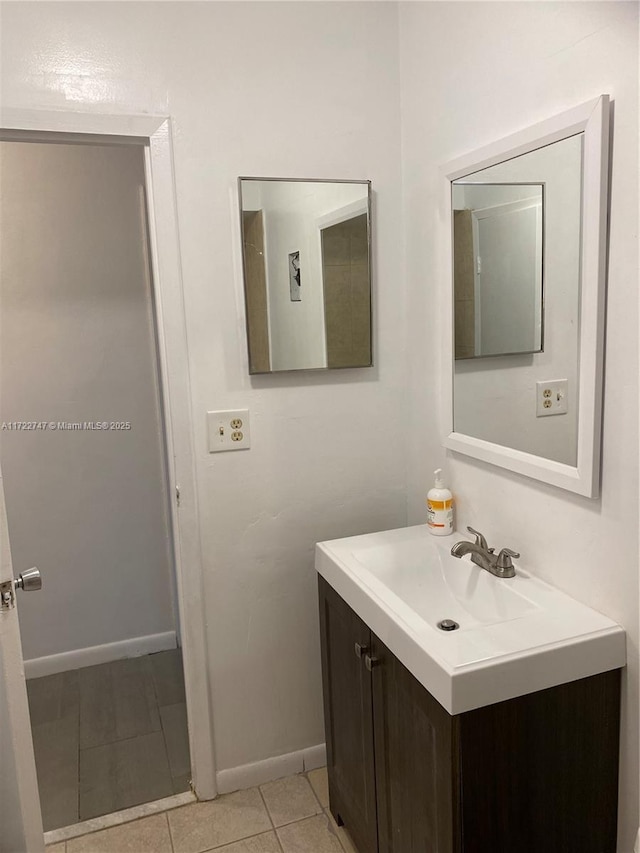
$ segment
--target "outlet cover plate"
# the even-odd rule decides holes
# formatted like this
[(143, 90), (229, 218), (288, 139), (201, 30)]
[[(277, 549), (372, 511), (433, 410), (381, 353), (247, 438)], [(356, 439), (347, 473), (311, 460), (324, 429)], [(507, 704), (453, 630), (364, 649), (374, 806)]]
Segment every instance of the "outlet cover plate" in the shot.
[(536, 383), (536, 417), (544, 417), (568, 413), (568, 379), (562, 379), (560, 380), (549, 380)]
[(228, 451), (249, 449), (251, 440), (249, 410), (245, 409), (233, 410), (207, 411), (208, 449), (210, 453)]

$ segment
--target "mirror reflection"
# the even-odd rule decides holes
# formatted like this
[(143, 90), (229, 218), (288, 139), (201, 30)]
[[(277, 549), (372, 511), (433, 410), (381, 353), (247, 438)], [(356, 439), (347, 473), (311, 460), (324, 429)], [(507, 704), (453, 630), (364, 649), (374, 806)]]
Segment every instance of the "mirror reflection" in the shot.
[(239, 178), (245, 299), (250, 374), (287, 370), (370, 366), (372, 362), (370, 248), (370, 182), (248, 178)]
[[(580, 334), (580, 310), (583, 134), (580, 133), (469, 174), (452, 182), (454, 255), (455, 349), (453, 387), (454, 430), (461, 434), (571, 465), (576, 465), (578, 438), (578, 369)], [(503, 279), (495, 290), (476, 292), (478, 253), (481, 273), (498, 269)], [(479, 252), (473, 244), (473, 213), (498, 207), (498, 216), (489, 216), (488, 241), (484, 240), (483, 225), (478, 223)], [(500, 206), (514, 203), (517, 215), (500, 215)], [(517, 276), (518, 288), (514, 287), (516, 266), (525, 268), (525, 274)], [(486, 246), (491, 246), (491, 262), (486, 262)], [(544, 211), (544, 252), (542, 248), (542, 216)], [(544, 312), (542, 308), (542, 277), (544, 281)], [(553, 396), (543, 399), (545, 389)], [(490, 353), (494, 358), (477, 358)]]
[(474, 183), (456, 181), (452, 185), (455, 352), (455, 359), (538, 352), (542, 349), (543, 204), (543, 185), (520, 183)]

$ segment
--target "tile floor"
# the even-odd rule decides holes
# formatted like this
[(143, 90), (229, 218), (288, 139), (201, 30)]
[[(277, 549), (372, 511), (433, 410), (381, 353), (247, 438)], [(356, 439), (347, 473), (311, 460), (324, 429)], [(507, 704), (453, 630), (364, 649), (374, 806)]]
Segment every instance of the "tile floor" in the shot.
[(43, 820), (46, 831), (189, 790), (190, 768), (181, 650), (177, 649), (29, 680), (27, 686)]
[(190, 804), (176, 809), (96, 832), (47, 847), (47, 853), (202, 853), (213, 850), (228, 853), (357, 853), (344, 828), (338, 828), (329, 813), (326, 769), (322, 768), (266, 784), (259, 787), (224, 795), (214, 801)]

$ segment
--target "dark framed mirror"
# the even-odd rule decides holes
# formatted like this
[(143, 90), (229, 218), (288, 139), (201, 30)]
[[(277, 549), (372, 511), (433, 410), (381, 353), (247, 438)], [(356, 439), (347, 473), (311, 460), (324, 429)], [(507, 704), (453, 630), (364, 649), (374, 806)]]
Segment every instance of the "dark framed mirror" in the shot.
[(240, 177), (239, 188), (245, 304), (250, 374), (309, 369), (367, 367), (372, 365), (371, 287), (371, 185), (369, 181), (341, 181)]

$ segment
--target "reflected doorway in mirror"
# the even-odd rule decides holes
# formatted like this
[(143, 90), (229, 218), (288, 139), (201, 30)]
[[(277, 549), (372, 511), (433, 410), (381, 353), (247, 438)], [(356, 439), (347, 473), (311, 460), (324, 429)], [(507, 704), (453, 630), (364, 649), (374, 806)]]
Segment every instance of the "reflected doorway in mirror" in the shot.
[(544, 183), (492, 183), (461, 180), (452, 183), (455, 350), (456, 359), (543, 352), (543, 283)]

